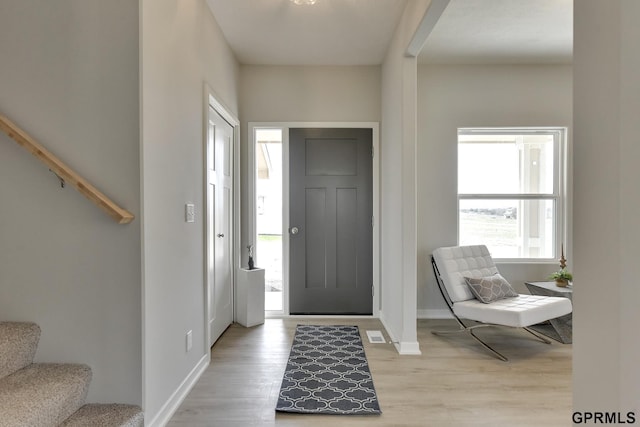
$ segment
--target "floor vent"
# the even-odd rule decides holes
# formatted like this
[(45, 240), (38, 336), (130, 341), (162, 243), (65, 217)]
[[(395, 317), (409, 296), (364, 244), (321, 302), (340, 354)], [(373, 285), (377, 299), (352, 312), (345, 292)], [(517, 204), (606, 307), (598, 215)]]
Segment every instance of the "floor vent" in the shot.
[(386, 343), (385, 339), (382, 334), (381, 331), (375, 330), (367, 330), (366, 332), (370, 343)]

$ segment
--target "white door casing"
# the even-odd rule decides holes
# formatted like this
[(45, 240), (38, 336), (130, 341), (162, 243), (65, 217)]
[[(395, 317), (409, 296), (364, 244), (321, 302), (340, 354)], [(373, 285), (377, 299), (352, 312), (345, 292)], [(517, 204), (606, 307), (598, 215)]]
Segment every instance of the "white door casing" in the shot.
[[(275, 315), (289, 315), (289, 265), (288, 254), (290, 249), (289, 234), (286, 230), (290, 228), (289, 219), (289, 196), (288, 192), (289, 182), (289, 139), (288, 135), (291, 128), (371, 128), (373, 136), (373, 154), (372, 158), (373, 178), (373, 317), (379, 317), (381, 312), (380, 269), (380, 168), (378, 152), (380, 152), (379, 129), (379, 123), (375, 122), (248, 122), (248, 134), (250, 138), (248, 150), (248, 165), (255, 165), (255, 129), (281, 129), (283, 133), (283, 222), (283, 291), (284, 307), (282, 312)], [(245, 243), (256, 247), (257, 236), (256, 231), (256, 176), (255, 167), (250, 167), (247, 172), (247, 186), (248, 190), (247, 205), (247, 211), (249, 216), (248, 229), (248, 237)]]

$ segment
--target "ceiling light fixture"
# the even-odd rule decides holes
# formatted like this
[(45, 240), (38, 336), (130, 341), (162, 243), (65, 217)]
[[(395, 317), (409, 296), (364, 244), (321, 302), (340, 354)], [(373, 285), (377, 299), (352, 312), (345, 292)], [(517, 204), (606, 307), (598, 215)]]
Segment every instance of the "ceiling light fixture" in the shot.
[(304, 4), (309, 5), (313, 5), (318, 1), (316, 0), (289, 0), (291, 1), (297, 5), (302, 5)]

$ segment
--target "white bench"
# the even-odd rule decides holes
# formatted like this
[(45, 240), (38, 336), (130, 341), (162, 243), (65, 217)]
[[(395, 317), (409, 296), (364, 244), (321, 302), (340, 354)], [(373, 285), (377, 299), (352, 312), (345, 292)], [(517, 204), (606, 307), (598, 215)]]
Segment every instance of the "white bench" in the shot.
[[(461, 328), (454, 331), (433, 331), (437, 335), (467, 332), (493, 354), (504, 362), (508, 359), (492, 348), (475, 335), (473, 330), (480, 327), (493, 326), (503, 326), (523, 328), (547, 344), (551, 342), (527, 327), (573, 312), (570, 300), (566, 298), (529, 295), (523, 294), (486, 303), (476, 299), (464, 278), (480, 278), (494, 275), (499, 272), (486, 246), (482, 245), (469, 246), (444, 247), (434, 250), (432, 257), (432, 264), (439, 288), (448, 306)], [(480, 323), (468, 326), (461, 319), (465, 319)]]

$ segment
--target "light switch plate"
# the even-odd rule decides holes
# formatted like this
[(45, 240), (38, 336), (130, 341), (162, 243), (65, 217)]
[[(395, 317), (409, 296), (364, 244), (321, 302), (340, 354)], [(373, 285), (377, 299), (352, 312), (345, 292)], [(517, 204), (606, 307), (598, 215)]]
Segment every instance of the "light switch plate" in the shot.
[(195, 221), (195, 205), (191, 203), (187, 203), (185, 206), (185, 221), (188, 223), (194, 223)]
[(192, 330), (189, 330), (186, 335), (186, 350), (188, 353), (191, 349), (193, 344), (192, 335)]

